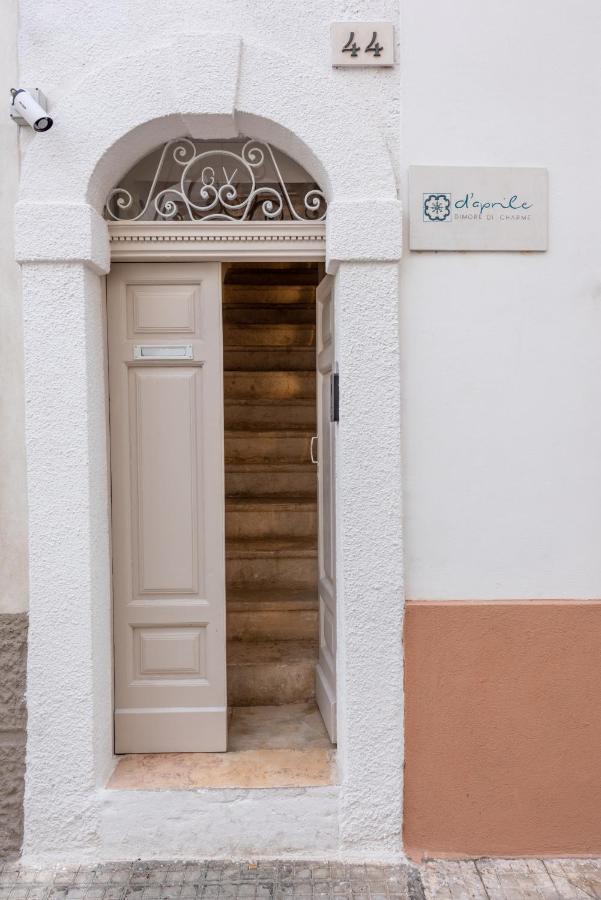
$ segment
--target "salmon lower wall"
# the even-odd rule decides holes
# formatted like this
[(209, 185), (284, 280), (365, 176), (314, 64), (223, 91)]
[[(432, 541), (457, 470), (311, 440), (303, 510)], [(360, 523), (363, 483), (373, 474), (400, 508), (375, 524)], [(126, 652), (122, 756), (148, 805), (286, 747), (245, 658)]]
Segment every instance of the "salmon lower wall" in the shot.
[(404, 832), (405, 850), (412, 858), (478, 856), (601, 855), (601, 601), (570, 601), (468, 602), (408, 602), (405, 623), (406, 754)]

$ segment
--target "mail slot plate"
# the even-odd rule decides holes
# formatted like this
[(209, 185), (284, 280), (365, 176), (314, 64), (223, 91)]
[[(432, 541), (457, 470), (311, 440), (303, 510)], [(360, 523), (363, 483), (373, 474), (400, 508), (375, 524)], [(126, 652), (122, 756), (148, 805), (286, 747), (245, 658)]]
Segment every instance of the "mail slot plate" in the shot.
[(149, 359), (156, 360), (170, 360), (193, 359), (193, 349), (192, 345), (160, 345), (149, 344), (145, 345), (134, 345), (134, 359), (141, 360)]

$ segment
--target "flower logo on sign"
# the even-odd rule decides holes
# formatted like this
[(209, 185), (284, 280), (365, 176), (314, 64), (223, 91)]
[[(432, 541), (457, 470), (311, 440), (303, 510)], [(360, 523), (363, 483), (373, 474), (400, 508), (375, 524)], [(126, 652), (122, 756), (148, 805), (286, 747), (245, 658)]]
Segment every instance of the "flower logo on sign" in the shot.
[(424, 194), (424, 202), (423, 207), (424, 221), (445, 221), (450, 219), (451, 211), (451, 194), (447, 193), (433, 193), (429, 194)]

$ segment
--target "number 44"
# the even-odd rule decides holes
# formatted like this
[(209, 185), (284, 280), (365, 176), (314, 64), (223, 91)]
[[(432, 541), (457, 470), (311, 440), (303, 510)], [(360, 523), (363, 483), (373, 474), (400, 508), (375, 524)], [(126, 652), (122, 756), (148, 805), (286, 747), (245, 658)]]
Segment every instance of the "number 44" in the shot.
[[(342, 49), (342, 52), (349, 52), (352, 58), (357, 57), (362, 48), (355, 43), (355, 32), (351, 30), (348, 40)], [(374, 30), (370, 41), (365, 50), (366, 53), (373, 53), (375, 58), (381, 56), (381, 53), (384, 48), (377, 40), (377, 32)]]

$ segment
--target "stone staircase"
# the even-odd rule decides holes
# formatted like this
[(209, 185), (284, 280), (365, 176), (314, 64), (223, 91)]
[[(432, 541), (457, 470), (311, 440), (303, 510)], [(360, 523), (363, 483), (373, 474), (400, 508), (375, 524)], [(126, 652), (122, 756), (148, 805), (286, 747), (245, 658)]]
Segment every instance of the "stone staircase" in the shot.
[(273, 706), (307, 701), (314, 698), (314, 674), (317, 655), (317, 521), (316, 470), (310, 459), (310, 440), (316, 429), (315, 394), (315, 305), (316, 265), (306, 264), (253, 266), (240, 264), (227, 269), (223, 289), (227, 596), (228, 660), (228, 702), (230, 706)]

